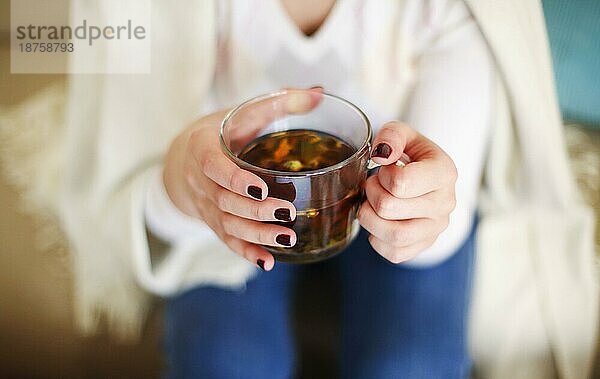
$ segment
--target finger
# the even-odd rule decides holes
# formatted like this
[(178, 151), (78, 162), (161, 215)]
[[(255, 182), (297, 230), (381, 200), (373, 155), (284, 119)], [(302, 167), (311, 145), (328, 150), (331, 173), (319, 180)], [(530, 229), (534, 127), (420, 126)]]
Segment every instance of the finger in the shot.
[(275, 261), (271, 254), (259, 246), (227, 234), (222, 225), (219, 221), (220, 219), (218, 215), (222, 214), (212, 202), (207, 201), (199, 205), (198, 213), (203, 215), (202, 219), (232, 251), (248, 260), (262, 269), (268, 271), (274, 267)]
[(256, 245), (231, 236), (224, 237), (225, 244), (233, 251), (265, 271), (271, 271), (275, 264), (273, 256), (264, 249)]
[(264, 200), (268, 194), (268, 188), (266, 183), (258, 176), (250, 172), (240, 168), (230, 160), (218, 149), (216, 151), (211, 149), (200, 156), (194, 155), (195, 162), (197, 168), (189, 167), (186, 176), (189, 180), (198, 180), (198, 174), (201, 173), (223, 188), (243, 196), (257, 200)]
[(311, 110), (319, 104), (323, 97), (323, 88), (319, 87), (315, 87), (308, 89), (285, 89), (275, 95), (266, 97), (265, 99), (254, 102), (251, 107), (248, 107), (238, 110), (237, 116), (244, 126), (251, 129), (256, 128), (260, 128), (278, 118), (291, 114), (302, 114)]
[(245, 121), (250, 121), (252, 126), (252, 119), (254, 120), (256, 124), (263, 125), (271, 122), (277, 118), (290, 114), (302, 114), (311, 110), (319, 104), (323, 97), (323, 87), (314, 87), (307, 89), (302, 89), (286, 88), (281, 92), (274, 96), (268, 97), (253, 104), (248, 113), (242, 114), (242, 116), (256, 116), (256, 118), (248, 119), (242, 119)]
[(291, 229), (278, 225), (259, 222), (238, 217), (230, 214), (224, 213), (221, 221), (224, 231), (229, 235), (253, 243), (271, 246), (282, 247), (290, 247), (295, 245), (297, 239), (295, 232)]
[[(255, 138), (259, 131), (277, 119), (290, 114), (300, 114), (308, 112), (319, 104), (323, 96), (323, 90), (320, 86), (307, 90), (286, 90), (275, 97), (270, 97), (255, 103), (251, 106), (238, 110), (231, 122), (240, 125), (231, 127), (228, 139), (231, 148), (237, 150), (242, 148)], [(250, 196), (261, 200), (265, 198), (268, 190), (266, 184), (255, 175), (240, 169), (223, 154), (215, 151), (214, 154), (207, 154), (205, 160), (198, 163), (205, 169), (205, 174), (220, 185), (243, 196)]]
[(391, 121), (383, 125), (373, 140), (373, 146), (374, 146), (371, 157), (374, 162), (383, 165), (394, 164), (399, 161), (409, 141), (413, 141), (416, 137), (417, 132), (404, 124), (395, 121)]
[(422, 240), (430, 238), (430, 236), (440, 234), (436, 223), (430, 219), (424, 218), (394, 221), (382, 219), (375, 212), (368, 201), (362, 204), (358, 218), (360, 223), (369, 233), (393, 246), (400, 247), (409, 246)]
[(369, 241), (374, 250), (388, 261), (394, 264), (398, 264), (414, 258), (423, 251), (429, 247), (434, 243), (435, 239), (421, 241), (412, 245), (404, 247), (396, 247), (372, 235), (369, 237)]
[(236, 146), (241, 147), (256, 137), (257, 133), (277, 119), (289, 115), (306, 113), (316, 107), (321, 101), (323, 97), (323, 88), (319, 87), (314, 87), (307, 90), (293, 89), (286, 89), (277, 95), (268, 97), (263, 100), (258, 101), (247, 107), (238, 109), (234, 117), (236, 119), (231, 121), (244, 127), (233, 127), (230, 131), (230, 140), (235, 142)]
[(392, 165), (381, 167), (378, 172), (378, 178), (381, 185), (396, 198), (414, 198), (445, 188), (449, 187), (453, 188), (457, 178), (457, 173), (451, 159), (441, 156), (409, 163), (405, 166)]
[[(398, 122), (391, 122), (384, 125), (375, 139), (372, 159), (377, 163), (385, 165), (378, 170), (380, 182), (393, 196), (400, 198), (407, 198), (416, 197), (452, 184), (456, 181), (457, 173), (454, 164), (445, 152), (434, 143), (406, 125)], [(410, 157), (410, 161), (405, 166), (393, 164), (401, 158), (404, 153)]]
[(378, 173), (368, 178), (366, 182), (365, 189), (366, 196), (371, 206), (378, 216), (384, 219), (391, 220), (404, 220), (416, 218), (432, 218), (445, 215), (449, 213), (454, 209), (456, 202), (454, 195), (448, 191), (433, 191), (418, 197), (408, 198), (397, 198), (382, 186), (378, 177)]
[(269, 197), (262, 201), (257, 201), (241, 196), (218, 185), (208, 178), (203, 179), (199, 178), (200, 181), (204, 180), (203, 186), (204, 192), (213, 203), (222, 211), (241, 217), (258, 221), (273, 221), (292, 222), (296, 217), (296, 210), (293, 204), (288, 201), (276, 198)]
[(285, 94), (282, 96), (283, 106), (285, 114), (303, 114), (313, 109), (319, 104), (323, 97), (323, 87), (313, 87), (306, 90), (292, 89), (294, 88), (285, 89)]

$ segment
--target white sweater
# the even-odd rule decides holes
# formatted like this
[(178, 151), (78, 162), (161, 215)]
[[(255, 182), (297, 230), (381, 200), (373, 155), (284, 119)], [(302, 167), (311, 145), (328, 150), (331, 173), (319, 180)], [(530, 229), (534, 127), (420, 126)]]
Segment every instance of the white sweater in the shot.
[[(477, 205), (482, 214), (477, 233), (477, 254), (471, 320), (471, 345), (478, 375), (487, 378), (587, 378), (590, 370), (595, 343), (598, 302), (593, 247), (593, 219), (590, 210), (582, 204), (569, 169), (554, 89), (551, 63), (540, 4), (533, 0), (465, 0), (492, 51), (496, 69), (490, 144), (485, 161), (483, 195)], [(188, 123), (195, 119), (211, 88), (217, 60), (215, 0), (184, 0), (176, 2), (152, 0), (152, 73), (148, 75), (80, 75), (71, 77), (66, 142), (67, 161), (61, 210), (62, 221), (72, 244), (75, 281), (76, 321), (89, 332), (94, 329), (100, 314), (124, 334), (139, 330), (148, 298), (139, 283), (160, 293), (171, 293), (203, 282), (240, 289), (255, 270), (252, 265), (215, 242), (198, 251), (194, 241), (179, 241), (161, 265), (150, 266), (145, 225), (145, 200), (149, 183), (160, 169), (167, 144)], [(360, 57), (360, 73), (356, 78), (365, 97), (383, 109), (385, 115), (392, 114), (406, 96), (407, 82), (416, 76), (410, 63), (412, 35), (402, 34), (401, 15), (425, 4), (453, 4), (452, 0), (376, 0), (378, 6), (364, 16), (379, 19), (377, 33), (363, 35), (368, 47)], [(239, 95), (255, 92), (252, 81), (260, 72), (256, 67), (241, 64), (235, 76)], [(88, 1), (74, 1), (73, 15), (77, 18), (82, 7), (89, 7)], [(100, 1), (98, 12), (116, 12)], [(122, 0), (129, 6), (134, 10), (138, 0)], [(71, 63), (75, 70), (84, 63), (75, 58)], [(118, 59), (116, 50), (101, 55)]]
[[(376, 133), (382, 124), (390, 120), (403, 120), (442, 147), (453, 159), (460, 173), (456, 186), (457, 203), (448, 227), (433, 245), (407, 264), (414, 266), (430, 266), (444, 260), (462, 244), (472, 225), (477, 203), (490, 123), (493, 69), (484, 39), (464, 3), (460, 1), (412, 2), (397, 20), (400, 34), (411, 36), (412, 41), (406, 48), (406, 61), (412, 67), (399, 67), (397, 77), (392, 72), (387, 83), (379, 91), (387, 93), (400, 86), (403, 94), (398, 104), (391, 109), (380, 106), (375, 99), (365, 95), (361, 85), (360, 57), (369, 47), (368, 36), (378, 33), (381, 17), (377, 2), (358, 0), (338, 0), (322, 26), (312, 38), (304, 36), (286, 13), (279, 0), (235, 0), (219, 3), (219, 41), (215, 75), (203, 113), (207, 113), (233, 106), (250, 97), (285, 87), (308, 87), (319, 84), (329, 92), (345, 97), (362, 108), (370, 119)], [(146, 217), (149, 228), (158, 237), (175, 245), (184, 241), (195, 241), (200, 254), (218, 238), (205, 224), (178, 211), (166, 194), (161, 175), (158, 171), (149, 188), (146, 204)], [(256, 72), (248, 84), (241, 87), (238, 73), (243, 69), (242, 65), (253, 67)], [(182, 277), (177, 275), (170, 278), (174, 288)], [(157, 286), (144, 280), (143, 284), (152, 292)]]

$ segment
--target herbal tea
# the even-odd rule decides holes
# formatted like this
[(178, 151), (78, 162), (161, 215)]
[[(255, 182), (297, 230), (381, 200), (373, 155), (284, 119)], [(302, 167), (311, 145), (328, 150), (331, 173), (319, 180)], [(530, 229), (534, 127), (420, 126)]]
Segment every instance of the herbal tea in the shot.
[[(305, 180), (295, 180), (284, 175), (276, 181), (263, 176), (269, 188), (269, 196), (283, 199), (293, 202), (297, 210), (297, 217), (292, 223), (279, 222), (277, 223), (291, 228), (297, 233), (297, 244), (290, 248), (266, 247), (278, 260), (294, 262), (308, 262), (324, 259), (342, 250), (353, 235), (353, 223), (362, 193), (362, 187), (366, 175), (355, 175), (361, 170), (347, 169), (330, 173), (325, 177), (313, 176)], [(303, 129), (272, 133), (258, 138), (252, 142), (239, 153), (238, 157), (252, 165), (267, 169), (288, 172), (303, 172), (323, 169), (337, 164), (352, 156), (357, 150), (345, 142), (332, 135), (312, 130)], [(363, 158), (349, 165), (357, 168), (366, 163)]]
[(240, 159), (259, 167), (278, 171), (297, 172), (316, 170), (334, 165), (350, 157), (356, 150), (340, 139), (326, 133), (302, 129), (271, 133), (257, 139), (250, 144), (239, 154)]
[[(292, 223), (276, 223), (293, 229), (297, 236), (297, 243), (291, 247), (265, 247), (277, 260), (298, 263), (319, 261), (340, 252), (351, 243), (359, 229), (356, 213), (361, 200), (367, 175), (372, 133), (369, 121), (363, 112), (353, 104), (337, 96), (312, 90), (285, 90), (256, 97), (246, 101), (228, 113), (222, 122), (219, 137), (223, 153), (239, 167), (253, 173), (262, 178), (268, 187), (268, 196), (287, 200), (295, 206), (297, 217)], [(290, 107), (290, 100), (297, 100), (310, 101), (310, 108), (300, 112), (294, 107)], [(265, 132), (277, 128), (278, 132), (257, 136), (261, 131)]]

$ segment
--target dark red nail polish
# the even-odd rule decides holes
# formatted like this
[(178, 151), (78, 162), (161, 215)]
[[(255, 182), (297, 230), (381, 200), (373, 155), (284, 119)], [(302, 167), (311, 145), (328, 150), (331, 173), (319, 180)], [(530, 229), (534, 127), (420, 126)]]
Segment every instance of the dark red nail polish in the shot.
[(264, 260), (260, 259), (257, 260), (257, 265), (264, 271), (266, 271), (264, 266), (265, 262)]
[(274, 213), (274, 217), (278, 220), (287, 222), (291, 222), (291, 213), (289, 209), (285, 208), (277, 208)]
[(314, 86), (309, 88), (311, 89), (309, 90), (321, 90), (325, 89), (321, 86)]
[(291, 239), (290, 235), (282, 234), (281, 234), (276, 237), (276, 242), (281, 245), (289, 247), (291, 246)]
[(371, 157), (374, 157), (387, 158), (391, 155), (392, 151), (392, 148), (386, 143), (379, 143), (373, 151)]
[(248, 194), (252, 197), (259, 200), (262, 200), (262, 190), (260, 187), (254, 186), (250, 185), (252, 186), (248, 186), (247, 191)]

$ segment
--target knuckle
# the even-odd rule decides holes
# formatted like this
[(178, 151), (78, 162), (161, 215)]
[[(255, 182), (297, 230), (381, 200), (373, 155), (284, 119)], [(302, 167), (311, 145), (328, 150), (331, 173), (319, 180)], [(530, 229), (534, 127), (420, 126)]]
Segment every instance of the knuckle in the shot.
[(214, 165), (214, 156), (210, 154), (203, 154), (199, 157), (198, 162), (200, 165), (203, 172), (203, 173), (208, 174), (208, 173)]
[(446, 216), (450, 214), (456, 207), (456, 197), (454, 192), (451, 192), (443, 198), (443, 202), (441, 206), (438, 207), (442, 216)]
[(215, 202), (217, 206), (220, 210), (227, 211), (229, 208), (229, 197), (227, 191), (224, 189), (218, 189), (215, 194), (214, 197)]
[(194, 171), (188, 166), (183, 167), (183, 173), (184, 179), (187, 185), (191, 187), (195, 185), (196, 180)]
[(273, 240), (271, 232), (266, 228), (259, 228), (257, 232), (257, 237), (258, 239), (261, 243), (270, 244), (274, 241)]
[(394, 178), (392, 182), (392, 193), (399, 197), (404, 197), (408, 195), (408, 183), (403, 179), (398, 178)]
[(211, 201), (205, 197), (202, 193), (197, 193), (199, 192), (192, 191), (190, 194), (192, 203), (193, 203), (196, 208), (198, 213), (204, 216), (207, 212), (206, 211), (207, 204)]
[(192, 196), (191, 200), (194, 207), (195, 212), (198, 218), (205, 221), (208, 225), (204, 204), (205, 205), (203, 201), (199, 198)]
[(262, 208), (260, 203), (254, 202), (253, 202), (250, 207), (250, 215), (253, 219), (257, 220), (261, 220), (262, 219), (261, 214), (262, 216)]
[(400, 248), (393, 247), (389, 247), (386, 251), (386, 253), (381, 255), (392, 264), (397, 264), (402, 262), (405, 260), (404, 257)]
[(391, 254), (390, 255), (388, 259), (391, 263), (396, 264), (402, 263), (405, 259), (404, 254), (398, 249)]
[(227, 175), (227, 188), (233, 189), (234, 187), (235, 189), (234, 185), (236, 181), (236, 175), (233, 173), (235, 172), (229, 172)]
[(240, 172), (240, 170), (236, 168), (236, 169), (231, 170), (231, 172), (227, 175), (229, 175), (228, 180), (228, 187), (233, 190), (236, 191), (242, 191), (240, 190), (246, 186), (243, 185), (244, 181), (249, 182), (251, 182), (251, 180), (245, 179), (244, 171)]
[(378, 194), (374, 200), (373, 208), (377, 214), (383, 217), (390, 214), (393, 209), (393, 198), (390, 196), (385, 196), (385, 194)]
[(406, 175), (403, 174), (404, 171), (400, 170), (398, 173), (391, 177), (391, 184), (390, 182), (391, 192), (398, 197), (405, 197), (408, 193), (408, 184), (406, 179)]
[(449, 204), (449, 208), (448, 213), (450, 213), (456, 208), (457, 202), (456, 195), (453, 191), (450, 198), (450, 199), (448, 203)]

